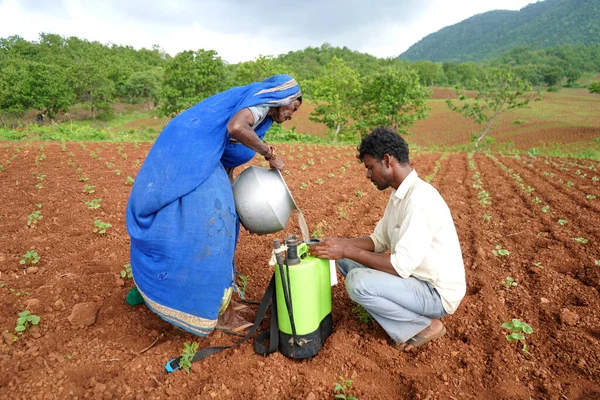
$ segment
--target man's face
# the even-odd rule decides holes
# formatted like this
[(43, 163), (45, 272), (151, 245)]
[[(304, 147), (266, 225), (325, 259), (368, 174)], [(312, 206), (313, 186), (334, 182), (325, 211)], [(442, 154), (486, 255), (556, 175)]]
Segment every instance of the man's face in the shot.
[(372, 156), (367, 154), (363, 158), (363, 162), (367, 171), (367, 178), (380, 190), (384, 190), (388, 188), (391, 184), (391, 169), (389, 165), (389, 157), (386, 153), (381, 161)]
[(280, 124), (288, 120), (291, 120), (294, 112), (300, 107), (301, 103), (299, 100), (296, 100), (291, 103), (287, 105), (276, 108), (273, 118), (274, 121)]

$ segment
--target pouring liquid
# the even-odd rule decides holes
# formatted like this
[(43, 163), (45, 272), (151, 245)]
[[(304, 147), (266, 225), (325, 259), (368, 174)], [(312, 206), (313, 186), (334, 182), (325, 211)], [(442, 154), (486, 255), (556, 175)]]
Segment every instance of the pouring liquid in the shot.
[(298, 222), (301, 232), (303, 241), (308, 244), (310, 240), (310, 237), (308, 227), (305, 219), (303, 214), (299, 208), (297, 208), (298, 214)]

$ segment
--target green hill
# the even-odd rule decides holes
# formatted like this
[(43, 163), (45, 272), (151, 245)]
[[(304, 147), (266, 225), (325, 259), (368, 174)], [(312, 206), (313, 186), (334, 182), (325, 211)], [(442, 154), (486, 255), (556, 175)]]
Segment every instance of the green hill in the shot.
[(517, 46), (533, 46), (539, 48), (553, 47), (565, 44), (600, 44), (600, 0), (545, 0), (527, 6), (518, 11), (497, 10), (479, 14), (429, 35), (409, 48), (406, 52), (402, 53), (399, 58), (411, 61), (420, 60), (464, 62), (469, 61), (483, 61), (497, 56)]

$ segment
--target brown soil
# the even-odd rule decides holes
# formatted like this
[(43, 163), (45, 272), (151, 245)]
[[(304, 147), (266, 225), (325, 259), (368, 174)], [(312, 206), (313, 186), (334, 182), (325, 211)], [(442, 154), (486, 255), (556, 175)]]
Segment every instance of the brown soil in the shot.
[[(14, 399), (97, 398), (158, 398), (333, 399), (334, 383), (341, 377), (355, 380), (347, 394), (363, 399), (587, 399), (600, 398), (600, 273), (595, 261), (600, 259), (599, 200), (598, 163), (548, 158), (491, 158), (477, 153), (471, 161), (465, 153), (412, 153), (414, 168), (438, 188), (452, 211), (462, 246), (469, 290), (457, 312), (442, 319), (449, 333), (411, 355), (394, 349), (380, 326), (359, 324), (342, 282), (332, 290), (334, 331), (319, 354), (307, 362), (291, 360), (278, 353), (265, 358), (254, 353), (251, 342), (195, 363), (189, 376), (183, 370), (167, 375), (163, 365), (181, 352), (184, 342), (198, 341), (201, 347), (235, 344), (236, 338), (217, 332), (205, 340), (175, 329), (143, 306), (129, 307), (124, 299), (133, 282), (118, 275), (130, 256), (124, 214), (130, 188), (124, 183), (127, 176), (134, 177), (151, 145), (141, 144), (67, 143), (63, 152), (59, 143), (3, 143), (0, 147), (0, 159), (5, 169), (0, 174), (0, 328), (14, 332), (18, 312), (28, 309), (42, 318), (39, 327), (28, 330), (16, 343), (0, 343), (0, 398)], [(287, 163), (286, 182), (304, 213), (311, 232), (321, 230), (325, 236), (356, 236), (369, 234), (383, 212), (389, 191), (380, 192), (368, 182), (352, 147), (278, 145), (278, 151)], [(268, 262), (272, 241), (300, 231), (295, 219), (279, 234), (258, 236), (242, 231), (235, 260), (240, 272), (251, 277), (247, 293), (250, 299), (259, 300), (272, 274)], [(507, 341), (501, 324), (516, 317), (529, 323), (535, 331), (527, 339), (530, 355), (523, 354), (519, 345)], [(92, 302), (99, 307), (95, 323), (87, 327), (73, 326), (68, 318), (75, 304)], [(38, 271), (25, 269), (18, 263), (28, 249), (35, 249), (41, 257)], [(92, 232), (95, 218), (113, 224), (104, 237)], [(34, 227), (27, 227), (27, 218), (41, 202), (43, 219)], [(487, 191), (493, 204), (483, 207), (478, 203), (478, 192)], [(83, 201), (102, 197), (101, 208), (89, 211)], [(499, 244), (511, 254), (496, 258), (491, 252)], [(510, 275), (519, 285), (507, 290), (501, 282)], [(474, 189), (474, 173), (479, 171), (482, 187)], [(93, 194), (82, 193), (85, 184), (96, 186)], [(586, 238), (588, 243), (578, 243), (573, 238)], [(157, 338), (155, 346), (142, 353)], [(559, 218), (569, 222), (560, 226)]]

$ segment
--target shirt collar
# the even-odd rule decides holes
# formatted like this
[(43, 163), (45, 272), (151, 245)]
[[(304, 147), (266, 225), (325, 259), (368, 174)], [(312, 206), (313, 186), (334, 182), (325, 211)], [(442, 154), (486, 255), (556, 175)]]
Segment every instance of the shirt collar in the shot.
[(418, 173), (413, 169), (406, 177), (402, 182), (398, 188), (394, 193), (394, 197), (400, 200), (404, 199), (408, 191), (418, 179)]

